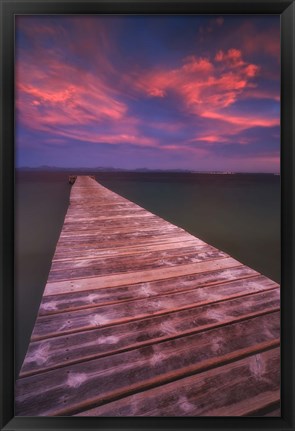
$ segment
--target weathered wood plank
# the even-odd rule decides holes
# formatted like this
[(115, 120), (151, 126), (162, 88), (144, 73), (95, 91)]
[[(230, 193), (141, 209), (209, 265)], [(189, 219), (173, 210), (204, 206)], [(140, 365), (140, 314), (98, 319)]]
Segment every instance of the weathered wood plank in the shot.
[[(122, 205), (116, 203), (112, 207), (109, 205), (98, 205), (94, 215), (89, 218), (89, 215), (86, 206), (86, 211), (81, 209), (78, 210), (76, 207), (71, 207), (71, 210), (69, 209), (65, 217), (65, 224), (69, 225), (72, 224), (85, 223), (89, 220), (91, 222), (99, 221), (101, 216), (102, 216), (108, 212), (105, 210), (109, 210), (112, 208), (118, 211)], [(169, 224), (168, 221), (150, 212), (143, 212), (141, 207), (137, 207), (142, 211), (133, 212), (129, 218), (131, 223), (134, 222), (146, 222), (149, 220), (152, 222), (157, 222), (165, 224)], [(119, 219), (115, 219), (113, 223), (119, 223), (122, 221)], [(132, 210), (132, 207), (127, 207), (125, 204), (124, 208), (127, 209)], [(106, 223), (110, 223), (110, 220), (105, 220)], [(143, 218), (144, 213), (145, 215)]]
[[(97, 211), (92, 211), (91, 213), (87, 211), (81, 211), (83, 210), (79, 211), (81, 212), (75, 211), (75, 215), (70, 215), (70, 213), (67, 217), (67, 220), (71, 220), (71, 218), (76, 221), (81, 220), (95, 220), (100, 221), (107, 220), (105, 221), (118, 220), (123, 220), (128, 219), (133, 216), (121, 214), (119, 213), (115, 215), (109, 216), (101, 214), (97, 214)], [(148, 219), (154, 217), (154, 214), (147, 212), (137, 212), (136, 215), (137, 219), (141, 218)]]
[[(43, 315), (67, 311), (99, 305), (111, 304), (123, 301), (145, 298), (153, 296), (164, 295), (168, 293), (179, 293), (185, 291), (207, 286), (226, 283), (231, 281), (244, 279), (250, 277), (254, 277), (258, 275), (256, 271), (244, 266), (235, 267), (188, 276), (177, 277), (145, 283), (141, 283), (109, 288), (105, 288), (72, 293), (61, 293), (57, 295), (43, 296), (39, 311), (39, 315)], [(263, 288), (265, 280), (261, 279)], [(275, 283), (272, 284), (275, 288)], [(267, 285), (269, 287), (269, 280)]]
[(160, 268), (129, 273), (124, 273), (98, 277), (92, 277), (54, 282), (47, 282), (44, 293), (45, 296), (61, 293), (84, 291), (102, 288), (119, 286), (138, 283), (139, 282), (146, 282), (185, 275), (191, 275), (199, 273), (237, 266), (241, 263), (232, 258), (223, 258), (221, 259), (208, 261), (165, 268)]
[[(136, 237), (138, 232), (149, 232), (170, 233), (172, 232), (177, 233), (181, 231), (181, 229), (176, 227), (172, 225), (168, 226), (164, 226), (160, 224), (155, 224), (131, 226), (126, 226), (126, 222), (119, 227), (112, 227), (106, 228), (102, 226), (97, 226), (90, 229), (78, 229), (75, 231), (77, 236), (82, 239), (86, 238), (93, 235), (96, 237), (98, 235), (105, 235), (112, 234), (116, 231), (116, 234), (127, 234), (131, 235), (132, 234)], [(67, 231), (62, 233), (61, 238), (67, 240), (71, 239), (73, 230), (71, 231)]]
[(104, 215), (101, 213), (94, 212), (91, 214), (87, 214), (87, 211), (81, 211), (74, 211), (68, 212), (65, 218), (66, 221), (83, 221), (88, 220), (92, 221), (96, 220), (100, 221), (104, 220), (108, 221), (109, 220), (122, 220), (136, 217), (138, 219), (150, 219), (148, 218), (154, 219), (155, 215), (146, 211), (147, 212), (137, 212), (136, 215), (121, 214), (113, 215), (112, 217)]
[(140, 254), (140, 253), (131, 256), (127, 255), (111, 257), (113, 256), (104, 256), (100, 258), (96, 257), (92, 259), (86, 256), (84, 259), (70, 261), (59, 262), (53, 261), (51, 268), (51, 272), (62, 271), (66, 271), (69, 269), (92, 267), (98, 265), (113, 267), (115, 262), (119, 267), (124, 266), (128, 266), (131, 262), (137, 265), (151, 264), (170, 258), (179, 257), (183, 258), (187, 260), (189, 256), (197, 257), (204, 252), (212, 251), (217, 252), (214, 248), (205, 244), (196, 246), (192, 245), (187, 246), (187, 245), (175, 247), (172, 247), (166, 250), (162, 250), (150, 251), (146, 250)]
[[(181, 379), (175, 382), (130, 396), (87, 411), (82, 412), (76, 416), (191, 416), (256, 416), (258, 410), (270, 405), (277, 404), (280, 399), (280, 392), (279, 388), (280, 382), (280, 350), (276, 348), (265, 352), (259, 353), (205, 372)], [(280, 416), (280, 410), (278, 409), (270, 415), (275, 416)], [(243, 386), (243, 396), (239, 393)]]
[[(98, 221), (98, 220), (78, 222), (71, 222), (65, 221), (63, 232), (64, 233), (76, 231), (83, 232), (84, 230), (91, 231), (100, 228), (117, 230), (123, 227), (129, 227), (131, 232), (133, 227), (135, 228), (142, 226), (160, 228), (167, 229), (172, 227), (177, 228), (180, 230), (181, 228), (175, 225), (173, 225), (155, 216), (153, 218), (141, 217), (135, 217), (133, 212), (133, 215), (128, 218), (128, 226), (125, 219), (115, 219), (112, 224), (112, 221), (107, 219)], [(104, 216), (107, 213), (103, 212)]]
[(22, 378), (17, 381), (16, 414), (28, 416), (41, 415), (62, 415), (73, 414), (133, 393), (142, 390), (161, 385), (180, 378), (197, 373), (279, 345), (280, 321), (279, 313), (273, 313), (223, 327), (187, 336), (122, 353), (73, 365), (33, 376)]
[(115, 244), (119, 242), (124, 243), (124, 241), (138, 242), (138, 240), (144, 240), (155, 237), (156, 239), (160, 237), (165, 237), (178, 236), (179, 233), (183, 233), (183, 237), (189, 238), (189, 234), (182, 232), (182, 230), (173, 226), (169, 229), (164, 231), (161, 229), (151, 229), (147, 231), (125, 232), (120, 233), (114, 232), (110, 232), (103, 234), (98, 232), (89, 234), (81, 234), (75, 238), (73, 236), (65, 235), (61, 234), (59, 242), (63, 241), (62, 242), (64, 246), (72, 246), (73, 244), (77, 244), (77, 246), (84, 243), (88, 243), (92, 244), (106, 242), (112, 246), (112, 242)]
[[(259, 277), (258, 279), (244, 279), (246, 280), (211, 287), (192, 290), (179, 293), (171, 293), (166, 295), (122, 302), (104, 306), (94, 306), (94, 307), (56, 314), (54, 318), (50, 316), (39, 316), (36, 322), (32, 335), (32, 340), (36, 340), (73, 332), (88, 330), (94, 328), (107, 326), (113, 324), (121, 324), (130, 321), (135, 320), (154, 315), (154, 316), (169, 312), (193, 307), (199, 305), (231, 298), (267, 289), (268, 280), (263, 283)], [(269, 288), (274, 288), (273, 282), (269, 282)]]
[(70, 250), (63, 249), (63, 257), (56, 252), (53, 259), (53, 262), (63, 261), (80, 260), (87, 258), (93, 259), (105, 256), (111, 256), (128, 255), (141, 254), (145, 252), (160, 251), (178, 249), (188, 246), (199, 247), (197, 246), (206, 244), (202, 241), (198, 242), (191, 239), (184, 241), (172, 238), (163, 242), (157, 242), (155, 243), (136, 246), (130, 246), (118, 247), (107, 249), (100, 249), (94, 248), (90, 250), (83, 250), (83, 254), (81, 257), (81, 250), (74, 252)]
[(61, 280), (66, 280), (80, 278), (100, 276), (112, 274), (131, 273), (141, 270), (145, 270), (162, 268), (179, 267), (184, 265), (228, 257), (225, 253), (207, 246), (203, 246), (202, 250), (196, 253), (195, 251), (181, 255), (177, 254), (169, 256), (160, 255), (159, 258), (155, 257), (146, 258), (136, 255), (131, 258), (127, 256), (119, 257), (107, 257), (91, 261), (93, 265), (89, 265), (87, 261), (72, 262), (70, 266), (64, 263), (53, 264), (53, 268), (49, 275), (48, 280), (50, 282)]
[(73, 234), (73, 231), (78, 233), (79, 235), (83, 233), (87, 232), (91, 233), (92, 231), (111, 232), (118, 231), (122, 232), (127, 229), (131, 232), (140, 229), (148, 230), (155, 229), (171, 229), (171, 225), (168, 225), (159, 221), (144, 221), (146, 222), (135, 221), (128, 219), (128, 225), (126, 225), (126, 220), (120, 222), (115, 224), (107, 220), (102, 221), (99, 223), (96, 221), (80, 223), (70, 223), (64, 224), (63, 232), (65, 237), (67, 233)]
[[(111, 207), (108, 209), (103, 211), (103, 215), (106, 216), (111, 217), (117, 215), (122, 215), (134, 217), (132, 216), (142, 214), (147, 211), (140, 207), (128, 207), (121, 209), (117, 209), (115, 205), (112, 209)], [(96, 204), (92, 204), (94, 205), (88, 205), (87, 208), (87, 214), (99, 215), (99, 209)], [(76, 211), (77, 210), (85, 211), (84, 205), (78, 206), (80, 205), (76, 205), (76, 206), (72, 208), (72, 212)]]
[[(84, 241), (88, 239), (96, 240), (102, 236), (110, 236), (110, 238), (117, 236), (121, 236), (126, 239), (134, 237), (148, 236), (149, 234), (153, 235), (157, 235), (161, 233), (172, 233), (176, 234), (184, 231), (180, 228), (173, 225), (168, 226), (170, 227), (157, 227), (150, 226), (146, 229), (141, 230), (138, 228), (134, 229), (127, 227), (118, 230), (110, 229), (105, 231), (102, 229), (98, 228), (95, 230), (85, 231), (81, 232), (77, 232), (77, 241)], [(61, 233), (60, 238), (64, 240), (64, 242), (68, 241), (72, 241), (74, 235), (67, 232), (65, 233)]]
[(279, 289), (271, 290), (230, 300), (182, 310), (154, 317), (149, 316), (144, 319), (121, 324), (119, 328), (114, 326), (96, 329), (86, 332), (81, 332), (30, 343), (29, 349), (22, 368), (21, 377), (87, 360), (136, 348), (158, 342), (202, 331), (215, 327), (239, 321), (278, 310), (280, 305)]
[(149, 246), (160, 244), (166, 244), (170, 242), (181, 241), (193, 240), (193, 237), (186, 233), (174, 235), (174, 234), (161, 233), (157, 235), (151, 235), (146, 237), (140, 238), (133, 238), (128, 240), (126, 245), (126, 239), (120, 239), (116, 238), (111, 241), (107, 238), (105, 238), (104, 242), (98, 241), (92, 241), (87, 243), (83, 242), (83, 243), (80, 242), (76, 244), (74, 241), (65, 244), (60, 241), (57, 245), (55, 254), (64, 257), (68, 251), (69, 252), (74, 249), (74, 250), (79, 252), (81, 257), (85, 251), (92, 250), (110, 250), (120, 248), (122, 249), (124, 246), (129, 247), (142, 247), (146, 245)]

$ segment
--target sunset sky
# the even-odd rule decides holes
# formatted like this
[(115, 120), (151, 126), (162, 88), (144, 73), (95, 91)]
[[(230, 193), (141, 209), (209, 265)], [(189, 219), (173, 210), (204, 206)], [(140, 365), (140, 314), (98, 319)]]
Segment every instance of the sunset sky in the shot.
[(98, 167), (168, 169), (186, 169), (200, 171), (225, 170), (240, 172), (279, 172), (280, 152), (280, 16), (214, 16), (114, 16), (17, 16), (16, 22), (16, 166)]

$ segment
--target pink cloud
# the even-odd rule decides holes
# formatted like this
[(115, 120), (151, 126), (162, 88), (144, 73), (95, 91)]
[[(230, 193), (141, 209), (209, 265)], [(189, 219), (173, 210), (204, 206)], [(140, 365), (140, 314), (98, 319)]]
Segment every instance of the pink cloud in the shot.
[(229, 141), (225, 138), (220, 136), (221, 135), (215, 134), (211, 134), (213, 135), (204, 135), (197, 137), (193, 139), (192, 138), (192, 142), (194, 142), (198, 141), (210, 143), (222, 142), (226, 142)]
[(239, 46), (243, 47), (244, 56), (252, 56), (253, 54), (266, 55), (274, 59), (278, 62), (280, 61), (280, 30), (279, 26), (275, 25), (272, 28), (268, 27), (266, 29), (262, 27), (258, 28), (250, 18), (228, 34), (224, 36), (224, 42), (228, 45), (235, 41)]
[[(115, 29), (110, 33), (107, 20), (101, 19), (98, 26), (97, 17), (88, 17), (82, 18), (73, 16), (63, 17), (63, 25), (59, 24), (59, 19), (48, 25), (46, 20), (34, 20), (34, 17), (21, 17), (17, 17), (17, 26), (29, 39), (32, 46), (31, 50), (17, 50), (16, 81), (23, 86), (23, 90), (32, 95), (36, 94), (44, 102), (60, 102), (68, 100), (74, 95), (77, 97), (85, 85), (85, 91), (103, 94), (102, 100), (107, 93), (110, 99), (115, 97), (115, 89), (109, 85), (110, 79), (117, 76), (117, 72), (112, 65), (110, 58), (115, 54), (116, 48), (111, 36), (115, 34)], [(65, 22), (69, 28), (67, 32), (64, 26)], [(99, 74), (95, 74), (95, 69), (99, 70)], [(74, 31), (75, 38), (71, 37)], [(46, 47), (43, 45), (46, 40)]]
[[(118, 94), (113, 95), (113, 89), (106, 86), (95, 76), (88, 73), (86, 81), (79, 82), (82, 71), (72, 70), (66, 66), (64, 72), (58, 80), (48, 72), (47, 79), (39, 82), (38, 86), (21, 82), (30, 81), (31, 74), (22, 77), (17, 88), (16, 94), (17, 120), (32, 130), (53, 134), (57, 137), (49, 142), (60, 146), (61, 138), (74, 139), (83, 142), (117, 144), (129, 144), (150, 147), (154, 147), (157, 143), (156, 139), (143, 136), (139, 130), (140, 121), (129, 115), (127, 105), (116, 99)], [(99, 128), (102, 123), (107, 132), (102, 133)]]
[(192, 56), (185, 59), (183, 65), (177, 69), (165, 69), (146, 72), (137, 79), (137, 87), (152, 97), (165, 97), (168, 91), (174, 92), (181, 96), (185, 106), (193, 113), (201, 115), (204, 109), (215, 112), (215, 111), (229, 106), (233, 104), (244, 90), (254, 86), (253, 79), (259, 74), (259, 68), (256, 64), (247, 63), (243, 60), (241, 51), (235, 49), (231, 49), (226, 52), (218, 51), (213, 61), (208, 58), (199, 58)]
[(271, 127), (276, 126), (280, 124), (280, 118), (265, 118), (261, 116), (260, 118), (256, 116), (254, 117), (250, 115), (238, 116), (227, 113), (221, 113), (206, 111), (202, 112), (202, 117), (211, 119), (220, 120), (235, 126), (239, 126), (239, 131), (252, 127)]
[[(139, 89), (152, 97), (165, 97), (171, 91), (181, 97), (183, 109), (189, 113), (205, 119), (212, 120), (212, 126), (208, 123), (207, 128), (214, 127), (214, 133), (197, 136), (190, 141), (202, 141), (207, 143), (226, 142), (232, 142), (232, 137), (242, 131), (252, 127), (271, 127), (280, 125), (280, 117), (274, 114), (272, 118), (264, 113), (253, 115), (249, 113), (238, 114), (233, 112), (232, 107), (237, 100), (248, 97), (256, 91), (255, 77), (261, 72), (258, 65), (246, 62), (243, 57), (241, 50), (231, 49), (227, 51), (218, 51), (213, 60), (209, 58), (199, 58), (192, 56), (185, 59), (183, 65), (177, 69), (158, 70), (147, 72), (138, 78), (137, 85)], [(247, 144), (247, 140), (240, 140), (240, 144)]]
[(183, 72), (188, 74), (193, 73), (198, 73), (202, 74), (205, 73), (209, 73), (213, 71), (213, 65), (208, 59), (204, 58), (198, 58), (195, 56), (190, 56), (185, 59), (183, 67), (181, 69)]
[[(134, 117), (129, 115), (127, 103), (123, 101), (122, 94), (116, 85), (112, 85), (112, 80), (118, 79), (118, 74), (109, 61), (107, 54), (113, 53), (113, 48), (104, 25), (97, 26), (93, 20), (77, 20), (73, 18), (69, 21), (76, 26), (76, 31), (80, 37), (75, 38), (75, 43), (69, 39), (63, 28), (58, 26), (47, 28), (40, 24), (33, 27), (26, 25), (24, 29), (35, 44), (33, 54), (26, 52), (20, 52), (17, 58), (16, 71), (16, 97), (17, 119), (20, 123), (33, 130), (54, 134), (56, 138), (50, 143), (61, 144), (61, 138), (77, 139), (83, 142), (118, 144), (123, 143), (130, 143), (135, 145), (150, 146), (155, 146), (155, 139), (143, 137), (139, 130), (139, 123)], [(50, 36), (55, 43), (56, 47), (63, 47), (64, 51), (76, 58), (83, 59), (79, 66), (66, 61), (61, 57), (59, 49), (53, 50), (48, 49), (44, 50), (38, 43), (39, 39), (36, 35), (41, 37), (45, 34)], [(92, 68), (87, 70), (87, 59), (89, 59)], [(98, 51), (92, 44), (99, 44), (100, 48)], [(104, 131), (99, 130), (101, 125)]]
[(30, 103), (48, 110), (52, 109), (59, 110), (60, 115), (64, 117), (61, 121), (68, 124), (87, 121), (99, 121), (106, 118), (120, 119), (126, 113), (127, 107), (120, 99), (120, 94), (111, 86), (105, 82), (104, 73), (97, 76), (92, 72), (84, 70), (76, 66), (65, 63), (54, 53), (48, 56), (47, 61), (43, 58), (45, 54), (41, 53), (37, 67), (35, 62), (30, 61), (30, 57), (26, 57), (19, 60), (16, 70), (17, 96), (27, 97), (29, 103)]
[(268, 99), (273, 100), (277, 102), (280, 102), (280, 96), (279, 89), (273, 88), (269, 89), (255, 88), (254, 89), (248, 88), (246, 94), (241, 96), (242, 98), (247, 97), (245, 98), (258, 99)]
[[(61, 142), (60, 138), (72, 139), (95, 144), (103, 143), (114, 144), (123, 144), (125, 143), (139, 146), (154, 147), (159, 143), (155, 139), (143, 136), (139, 131), (138, 126), (138, 122), (125, 113), (117, 119), (117, 111), (114, 116), (107, 112), (108, 116), (109, 126), (105, 133), (101, 133), (98, 126), (96, 133), (95, 130), (96, 122), (93, 120), (92, 115), (106, 113), (106, 109), (102, 107), (89, 115), (82, 112), (73, 110), (68, 107), (65, 110), (64, 106), (46, 106), (46, 108), (27, 103), (24, 97), (19, 97), (17, 103), (20, 121), (32, 130), (48, 133), (57, 137), (53, 140), (51, 139), (51, 143), (59, 145)], [(85, 103), (83, 109), (88, 105)], [(56, 105), (60, 103), (53, 102)]]
[(245, 37), (244, 42), (244, 48), (246, 52), (250, 54), (253, 53), (264, 53), (271, 56), (275, 58), (279, 61), (280, 57), (280, 36), (277, 28), (272, 32), (260, 32), (255, 34), (255, 37)]
[(242, 59), (242, 54), (240, 50), (236, 49), (230, 49), (226, 52), (222, 51), (223, 50), (218, 51), (215, 57), (215, 60), (219, 62), (226, 62), (236, 66), (240, 66), (245, 64), (243, 60)]
[[(82, 20), (78, 18), (72, 17), (66, 22), (75, 29), (75, 40), (72, 39), (62, 26), (58, 26), (58, 19), (54, 26), (46, 26), (43, 21), (35, 22), (31, 26), (23, 20), (19, 20), (18, 24), (30, 39), (34, 47), (31, 51), (20, 51), (17, 56), (16, 71), (16, 97), (17, 121), (32, 130), (48, 133), (55, 136), (50, 142), (60, 146), (62, 139), (75, 139), (83, 142), (116, 144), (125, 143), (134, 145), (152, 147), (156, 145), (156, 139), (143, 136), (140, 130), (140, 121), (129, 114), (127, 102), (125, 95), (117, 84), (119, 75), (109, 59), (116, 54), (117, 48), (110, 37), (110, 33), (114, 36), (116, 29), (109, 31), (107, 20), (102, 20), (97, 26), (97, 20), (92, 18)], [(55, 49), (44, 49), (41, 41), (44, 36), (49, 37)], [(66, 61), (72, 57), (76, 62)], [(124, 77), (120, 76), (120, 81), (124, 82)], [(131, 83), (126, 79), (127, 86)], [(64, 58), (64, 51), (68, 55)]]

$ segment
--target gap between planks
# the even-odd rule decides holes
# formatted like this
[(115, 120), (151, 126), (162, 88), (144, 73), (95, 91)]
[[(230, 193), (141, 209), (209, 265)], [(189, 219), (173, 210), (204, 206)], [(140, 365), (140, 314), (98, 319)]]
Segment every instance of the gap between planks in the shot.
[[(255, 299), (255, 295), (249, 296), (244, 302), (247, 306), (245, 312), (242, 308), (239, 315), (230, 314), (233, 306), (239, 305), (239, 301), (245, 297), (239, 297), (222, 303), (216, 302), (153, 317), (148, 317), (120, 324), (120, 335), (118, 339), (118, 331), (114, 324), (109, 327), (95, 328), (89, 334), (79, 333), (69, 334), (37, 341), (31, 343), (27, 356), (27, 360), (21, 377), (35, 374), (64, 366), (87, 361), (92, 359), (116, 354), (157, 343), (203, 332), (209, 329), (217, 328), (279, 311), (279, 298), (269, 298), (268, 303), (264, 291), (261, 300), (267, 301), (263, 309), (259, 309), (259, 302), (256, 308), (252, 303)], [(64, 345), (59, 354), (61, 358), (56, 357), (55, 363), (50, 365), (46, 362), (42, 367), (42, 352), (51, 351), (51, 361), (59, 350), (59, 345)], [(202, 312), (207, 318), (207, 323), (203, 323)], [(77, 347), (72, 342), (76, 339)], [(70, 353), (64, 352), (66, 347)], [(39, 362), (40, 366), (32, 365)], [(75, 358), (75, 348), (78, 354)], [(191, 314), (195, 309), (197, 313)], [(247, 305), (247, 299), (251, 302)], [(140, 337), (145, 339), (139, 341)], [(163, 331), (167, 334), (162, 335)], [(92, 345), (92, 354), (90, 349)], [(182, 326), (181, 330), (178, 325)]]
[(52, 281), (47, 283), (43, 295), (45, 296), (60, 293), (83, 291), (102, 288), (120, 286), (130, 284), (135, 284), (139, 282), (147, 282), (165, 279), (174, 278), (175, 276), (194, 275), (219, 269), (232, 267), (241, 265), (241, 263), (234, 259), (229, 257), (225, 257), (219, 259), (184, 265), (165, 268), (160, 268), (149, 270), (115, 274), (99, 277), (95, 276), (91, 277), (66, 280), (56, 282)]

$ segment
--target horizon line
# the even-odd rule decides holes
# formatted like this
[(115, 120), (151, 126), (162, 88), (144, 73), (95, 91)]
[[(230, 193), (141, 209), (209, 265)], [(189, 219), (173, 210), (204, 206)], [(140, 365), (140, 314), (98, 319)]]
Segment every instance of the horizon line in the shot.
[(195, 173), (200, 174), (204, 173), (211, 174), (267, 174), (280, 175), (280, 171), (265, 172), (257, 171), (253, 172), (245, 171), (219, 170), (197, 170), (189, 169), (173, 168), (169, 169), (153, 168), (145, 168), (141, 167), (137, 168), (125, 168), (103, 167), (63, 167), (42, 165), (33, 167), (29, 166), (21, 166), (14, 168), (17, 170), (38, 170), (47, 171), (51, 170), (68, 171), (87, 171), (110, 172), (135, 172), (139, 173), (152, 172), (162, 172), (166, 173), (171, 172)]

